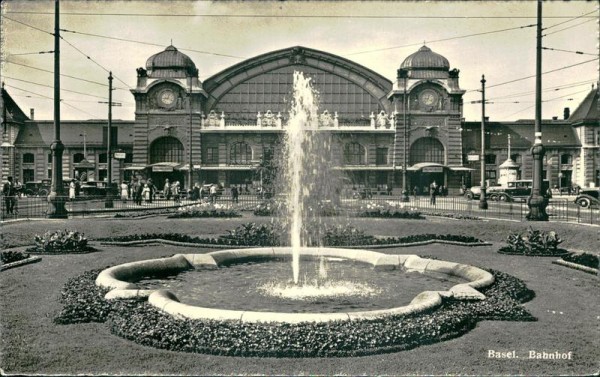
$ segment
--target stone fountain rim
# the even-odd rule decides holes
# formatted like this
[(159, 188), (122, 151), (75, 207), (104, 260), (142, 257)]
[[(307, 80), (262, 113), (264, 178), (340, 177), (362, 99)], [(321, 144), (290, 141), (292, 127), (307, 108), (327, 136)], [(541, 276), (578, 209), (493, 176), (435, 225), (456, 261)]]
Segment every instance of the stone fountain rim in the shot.
[(180, 303), (175, 295), (167, 290), (140, 290), (135, 284), (128, 281), (151, 272), (162, 271), (178, 272), (192, 268), (218, 268), (220, 264), (248, 258), (292, 256), (292, 247), (262, 247), (213, 251), (205, 254), (177, 254), (171, 257), (145, 260), (127, 263), (111, 267), (102, 271), (96, 279), (96, 285), (112, 290), (105, 295), (105, 299), (147, 298), (149, 303), (164, 312), (181, 319), (229, 320), (253, 323), (262, 322), (291, 323), (367, 320), (397, 315), (405, 315), (419, 313), (440, 306), (443, 296), (461, 300), (482, 300), (486, 297), (475, 289), (491, 285), (494, 281), (493, 274), (473, 266), (452, 262), (422, 258), (411, 254), (391, 255), (367, 250), (318, 247), (306, 247), (301, 250), (301, 256), (328, 257), (337, 257), (371, 264), (376, 269), (401, 269), (460, 277), (470, 282), (455, 285), (446, 291), (425, 291), (416, 296), (408, 305), (393, 308), (370, 311), (326, 313), (294, 313), (243, 311), (200, 307)]

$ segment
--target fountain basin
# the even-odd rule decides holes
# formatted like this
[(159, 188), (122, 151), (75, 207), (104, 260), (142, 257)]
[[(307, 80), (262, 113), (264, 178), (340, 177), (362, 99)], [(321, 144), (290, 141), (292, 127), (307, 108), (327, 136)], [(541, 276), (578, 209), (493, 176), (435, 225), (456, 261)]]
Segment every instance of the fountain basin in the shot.
[(143, 276), (172, 273), (172, 274), (191, 269), (217, 268), (222, 265), (252, 260), (291, 257), (292, 253), (291, 247), (274, 247), (215, 251), (207, 254), (178, 254), (172, 257), (133, 262), (111, 267), (101, 272), (96, 279), (96, 285), (111, 289), (106, 295), (105, 299), (147, 297), (149, 303), (162, 311), (170, 314), (177, 318), (219, 320), (233, 320), (245, 322), (271, 322), (288, 323), (346, 321), (379, 318), (394, 315), (404, 315), (418, 313), (434, 308), (442, 303), (442, 297), (450, 297), (463, 300), (482, 300), (486, 297), (474, 288), (489, 286), (495, 279), (487, 271), (465, 264), (421, 258), (415, 255), (391, 255), (366, 250), (331, 248), (303, 248), (301, 252), (303, 258), (341, 258), (369, 264), (376, 270), (381, 269), (388, 270), (403, 269), (441, 276), (465, 279), (467, 283), (456, 284), (446, 291), (425, 291), (420, 293), (407, 305), (378, 310), (337, 312), (333, 313), (294, 313), (217, 309), (190, 305), (179, 302), (175, 294), (167, 290), (150, 290), (138, 289), (136, 284), (132, 282)]

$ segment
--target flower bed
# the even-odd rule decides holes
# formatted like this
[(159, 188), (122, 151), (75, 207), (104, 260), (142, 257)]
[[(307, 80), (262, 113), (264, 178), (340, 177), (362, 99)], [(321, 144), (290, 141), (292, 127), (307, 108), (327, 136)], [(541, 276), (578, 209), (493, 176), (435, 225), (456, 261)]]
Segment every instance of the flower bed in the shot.
[[(245, 223), (233, 230), (228, 231), (229, 235), (223, 235), (217, 238), (206, 238), (194, 237), (184, 234), (171, 233), (130, 235), (118, 237), (111, 237), (100, 239), (106, 242), (134, 243), (134, 241), (144, 241), (161, 239), (170, 241), (202, 245), (247, 246), (286, 246), (287, 242), (279, 236), (284, 233), (280, 224), (265, 224)], [(471, 245), (481, 245), (485, 243), (475, 237), (449, 234), (444, 235), (432, 234), (425, 234), (400, 237), (392, 237), (378, 238), (366, 234), (361, 230), (349, 225), (325, 227), (321, 232), (320, 246), (372, 246), (420, 244), (433, 241), (453, 242)], [(315, 241), (311, 246), (318, 246)]]
[(558, 248), (558, 245), (564, 241), (553, 231), (548, 232), (544, 231), (536, 230), (530, 227), (528, 230), (527, 234), (515, 233), (509, 235), (507, 239), (508, 246), (501, 247), (497, 252), (504, 254), (534, 256), (562, 256), (568, 254), (566, 250)]
[(7, 264), (23, 260), (29, 258), (30, 256), (28, 253), (19, 251), (14, 251), (6, 250), (8, 251), (4, 251), (0, 252), (0, 260), (2, 265)]
[(242, 216), (238, 212), (227, 205), (222, 204), (204, 203), (200, 203), (198, 204), (180, 207), (176, 212), (167, 216), (167, 218), (194, 218), (217, 217), (238, 217)]
[(106, 301), (103, 297), (105, 291), (96, 286), (94, 281), (99, 271), (93, 270), (69, 280), (62, 293), (63, 309), (54, 322), (62, 324), (89, 322), (106, 322), (112, 333), (140, 344), (167, 350), (233, 356), (286, 357), (324, 357), (359, 356), (404, 350), (461, 336), (475, 327), (478, 321), (487, 320), (532, 321), (536, 320), (520, 305), (534, 298), (534, 293), (527, 288), (523, 282), (512, 276), (491, 270), (496, 282), (482, 291), (487, 297), (485, 301), (469, 302), (445, 299), (441, 306), (434, 310), (420, 315), (394, 316), (382, 319), (341, 322), (285, 324), (259, 323), (241, 323), (237, 321), (179, 320), (157, 310), (144, 301), (126, 300)]
[(586, 253), (570, 253), (561, 257), (563, 260), (569, 262), (588, 267), (595, 269), (599, 269), (599, 258), (597, 255)]
[(27, 252), (32, 253), (46, 253), (51, 254), (74, 253), (85, 253), (93, 251), (96, 251), (96, 249), (88, 245), (88, 240), (84, 235), (84, 234), (74, 230), (63, 230), (61, 231), (48, 231), (42, 235), (35, 235), (34, 238), (35, 246), (27, 249)]
[(363, 204), (357, 209), (353, 211), (355, 217), (395, 218), (410, 219), (426, 219), (417, 208), (405, 207), (403, 203), (397, 203), (390, 201), (386, 202), (368, 202)]

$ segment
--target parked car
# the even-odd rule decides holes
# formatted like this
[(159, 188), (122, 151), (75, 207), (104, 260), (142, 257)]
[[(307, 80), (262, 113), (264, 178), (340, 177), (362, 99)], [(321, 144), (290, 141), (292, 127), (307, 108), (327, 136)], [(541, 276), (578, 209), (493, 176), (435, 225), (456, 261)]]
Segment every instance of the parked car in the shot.
[(23, 188), (23, 193), (28, 196), (46, 196), (50, 193), (51, 179), (42, 179), (44, 180), (26, 182)]
[(471, 187), (466, 189), (464, 194), (467, 199), (471, 200), (475, 199), (479, 199), (481, 194), (481, 187), (479, 186), (473, 186)]
[[(506, 201), (508, 202), (518, 200), (525, 200), (531, 196), (532, 185), (532, 180), (516, 180), (518, 181), (508, 182), (506, 186), (491, 186), (486, 189), (486, 196), (489, 200), (500, 201)], [(469, 199), (479, 199), (481, 194), (481, 186), (474, 186), (466, 190), (465, 196)], [(552, 195), (548, 191), (549, 185), (549, 181), (543, 181), (541, 192), (544, 196), (548, 197)]]
[[(204, 184), (201, 188), (201, 194), (202, 198), (209, 197), (210, 193), (210, 187), (216, 184)], [(223, 188), (218, 184), (215, 185), (217, 185), (217, 196), (222, 196), (223, 192)]]
[(103, 181), (86, 181), (81, 183), (81, 194), (85, 196), (106, 196), (107, 182)]
[(600, 207), (600, 189), (596, 188), (594, 189), (588, 189), (580, 190), (574, 201), (575, 203), (584, 208), (592, 206)]

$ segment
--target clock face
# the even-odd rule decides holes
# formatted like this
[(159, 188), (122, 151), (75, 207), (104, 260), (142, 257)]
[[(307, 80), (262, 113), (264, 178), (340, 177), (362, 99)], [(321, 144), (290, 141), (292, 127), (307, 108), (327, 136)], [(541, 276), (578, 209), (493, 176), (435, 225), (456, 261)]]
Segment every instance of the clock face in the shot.
[(164, 90), (159, 93), (159, 99), (162, 104), (166, 106), (171, 106), (175, 101), (175, 94), (172, 90), (168, 89)]
[(420, 101), (425, 105), (429, 106), (433, 106), (436, 102), (438, 97), (436, 93), (430, 90), (426, 90), (421, 93), (420, 97)]

